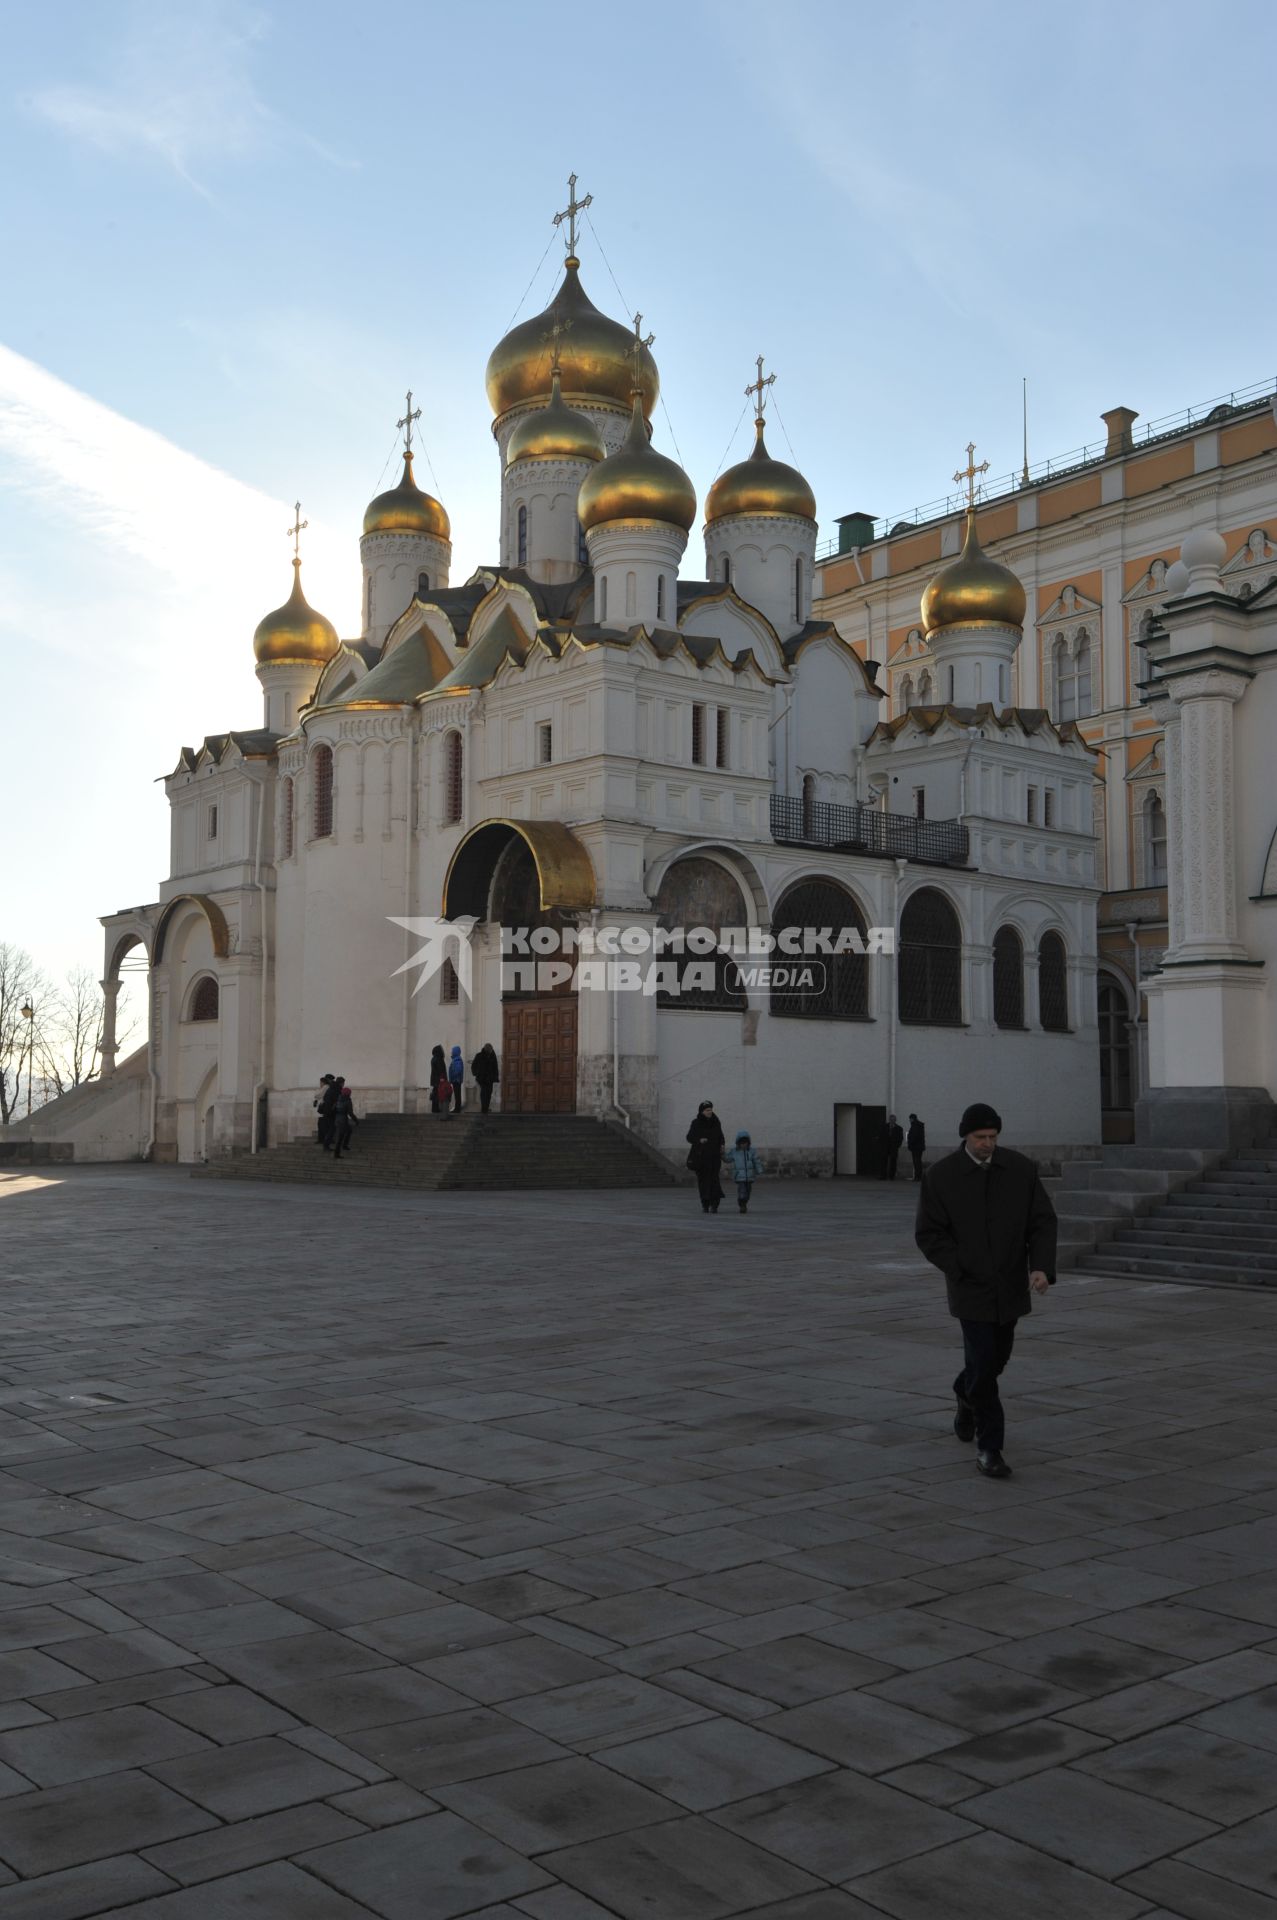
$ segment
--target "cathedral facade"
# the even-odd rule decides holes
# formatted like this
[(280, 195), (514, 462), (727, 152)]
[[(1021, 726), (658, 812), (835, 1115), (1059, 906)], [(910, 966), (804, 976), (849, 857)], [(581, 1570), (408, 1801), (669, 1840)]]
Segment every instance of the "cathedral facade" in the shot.
[[(368, 505), (361, 540), (363, 631), (346, 641), (305, 601), (298, 555), (291, 594), (253, 636), (261, 721), (182, 751), (165, 784), (172, 819), (171, 869), (153, 905), (105, 918), (108, 1020), (125, 954), (144, 949), (151, 991), (147, 1045), (118, 1064), (109, 1028), (103, 1082), (65, 1125), (79, 1155), (193, 1161), (267, 1146), (307, 1130), (320, 1073), (344, 1072), (360, 1110), (424, 1110), (433, 1048), (497, 1046), (505, 1112), (586, 1112), (621, 1123), (677, 1158), (699, 1100), (713, 1098), (728, 1130), (744, 1125), (775, 1170), (866, 1171), (887, 1112), (920, 1114), (943, 1145), (972, 1097), (996, 1104), (1016, 1145), (1067, 1152), (1100, 1138), (1096, 1018), (1096, 754), (1073, 723), (1015, 701), (1026, 597), (1016, 574), (981, 549), (973, 500), (959, 545), (927, 579), (916, 616), (945, 691), (907, 702), (813, 602), (817, 505), (802, 474), (769, 453), (761, 362), (753, 452), (710, 486), (701, 515), (691, 478), (652, 442), (659, 376), (650, 341), (594, 308), (572, 246), (550, 308), (503, 337), (486, 363), (498, 475), (498, 558), (455, 579), (447, 510), (416, 482), (409, 416), (400, 482)], [(414, 964), (424, 929), (442, 930), (446, 958), (434, 970)], [(687, 558), (698, 518), (704, 557)]]

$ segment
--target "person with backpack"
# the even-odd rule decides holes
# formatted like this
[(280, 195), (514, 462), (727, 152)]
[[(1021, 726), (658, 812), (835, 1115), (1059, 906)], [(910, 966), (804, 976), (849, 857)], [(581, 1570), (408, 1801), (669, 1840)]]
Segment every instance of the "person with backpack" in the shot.
[(923, 1157), (926, 1149), (925, 1126), (916, 1114), (911, 1113), (909, 1117), (910, 1123), (905, 1142), (907, 1150), (912, 1158), (914, 1183), (920, 1183), (923, 1177)]
[(350, 1089), (339, 1076), (339, 1091), (334, 1110), (333, 1153), (334, 1160), (340, 1159), (343, 1151), (349, 1150), (353, 1129), (358, 1123), (353, 1107), (353, 1097)]
[(440, 1092), (441, 1086), (446, 1092), (447, 1107), (451, 1106), (451, 1091), (448, 1079), (446, 1060), (442, 1046), (436, 1045), (433, 1049), (430, 1062), (429, 1073), (430, 1103), (431, 1111), (436, 1113), (440, 1112)]
[(485, 1114), (489, 1113), (493, 1088), (499, 1081), (498, 1057), (491, 1043), (485, 1043), (471, 1062), (472, 1075), (480, 1090), (481, 1112)]
[(459, 1045), (452, 1046), (447, 1072), (447, 1078), (451, 1088), (453, 1099), (453, 1111), (460, 1113), (462, 1109), (462, 1096), (465, 1068), (461, 1049)]
[(726, 1162), (736, 1183), (739, 1211), (743, 1214), (747, 1212), (753, 1181), (762, 1175), (762, 1164), (752, 1145), (749, 1131), (741, 1130), (736, 1135), (733, 1149), (726, 1154)]

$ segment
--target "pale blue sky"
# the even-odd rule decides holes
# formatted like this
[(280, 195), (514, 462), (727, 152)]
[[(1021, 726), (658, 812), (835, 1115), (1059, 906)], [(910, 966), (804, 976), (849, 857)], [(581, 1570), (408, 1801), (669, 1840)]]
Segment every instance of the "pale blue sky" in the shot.
[[(759, 350), (777, 370), (779, 413), (819, 502), (823, 536), (853, 507), (895, 515), (944, 491), (970, 437), (998, 475), (1020, 463), (1020, 375), (1029, 376), (1031, 458), (1063, 453), (1100, 434), (1099, 411), (1123, 403), (1152, 418), (1275, 375), (1271, 85), (1277, 30), (1270, 0), (1147, 3), (862, 5), (701, 0), (575, 11), (483, 0), (466, 5), (70, 3), (5, 11), (0, 107), (0, 628), (6, 704), (1, 932), (56, 970), (101, 955), (97, 913), (152, 898), (167, 864), (167, 809), (154, 781), (202, 734), (261, 721), (250, 634), (288, 589), (287, 504), (302, 496), (309, 596), (349, 635), (357, 626), (359, 521), (384, 472), (407, 385), (421, 398), (427, 449), (454, 527), (454, 579), (494, 556), (498, 473), (482, 370), (542, 257), (570, 170), (595, 197), (581, 249), (586, 290), (618, 318), (639, 305), (654, 332), (668, 416), (657, 412), (657, 445), (682, 454), (702, 501), (735, 425), (734, 458), (748, 450), (743, 390)], [(536, 312), (554, 290), (556, 241), (521, 312)], [(695, 532), (686, 571), (702, 570)]]

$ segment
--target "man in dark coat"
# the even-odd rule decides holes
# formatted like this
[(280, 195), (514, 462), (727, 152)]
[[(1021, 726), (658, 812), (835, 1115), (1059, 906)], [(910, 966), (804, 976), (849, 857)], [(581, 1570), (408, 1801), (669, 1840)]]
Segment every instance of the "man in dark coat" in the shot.
[(894, 1114), (890, 1114), (884, 1126), (881, 1138), (883, 1163), (882, 1170), (882, 1177), (892, 1180), (896, 1177), (898, 1158), (901, 1147), (904, 1143), (905, 1135)]
[(912, 1159), (914, 1182), (921, 1182), (923, 1175), (923, 1159), (926, 1147), (925, 1126), (916, 1114), (909, 1115), (910, 1123), (906, 1137), (906, 1147)]
[(1002, 1120), (991, 1107), (978, 1103), (968, 1107), (959, 1125), (963, 1146), (934, 1165), (923, 1177), (916, 1218), (916, 1243), (928, 1260), (945, 1274), (950, 1314), (959, 1320), (963, 1332), (964, 1364), (953, 1385), (958, 1405), (953, 1428), (961, 1441), (977, 1440), (977, 1470), (992, 1478), (1009, 1478), (1011, 1470), (1003, 1458), (1004, 1418), (997, 1382), (1011, 1355), (1017, 1320), (1032, 1311), (1032, 1293), (1045, 1293), (1055, 1276), (1057, 1225), (1055, 1212), (1032, 1160), (997, 1145)]

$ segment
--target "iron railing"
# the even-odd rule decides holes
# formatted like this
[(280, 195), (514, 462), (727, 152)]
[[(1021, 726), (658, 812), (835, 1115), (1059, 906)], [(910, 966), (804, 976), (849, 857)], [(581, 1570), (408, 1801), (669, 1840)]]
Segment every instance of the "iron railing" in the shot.
[(809, 801), (801, 797), (772, 795), (770, 808), (771, 836), (777, 843), (888, 856), (933, 865), (967, 865), (969, 858), (969, 830), (958, 821), (918, 819), (912, 815), (889, 813), (865, 804), (846, 805)]
[[(1132, 431), (1129, 452), (1175, 437), (1195, 427), (1222, 422), (1236, 414), (1258, 409), (1277, 392), (1277, 381), (1269, 379), (1148, 422)], [(1109, 456), (1107, 440), (1093, 442), (1066, 454), (1041, 461), (983, 484), (979, 490), (979, 506), (984, 507), (996, 500), (1104, 461)], [(964, 509), (967, 496), (960, 490), (905, 512), (875, 519), (870, 543), (876, 543), (897, 532), (913, 530)], [(821, 545), (814, 556), (817, 563), (853, 555), (859, 548), (841, 551), (836, 538)]]

